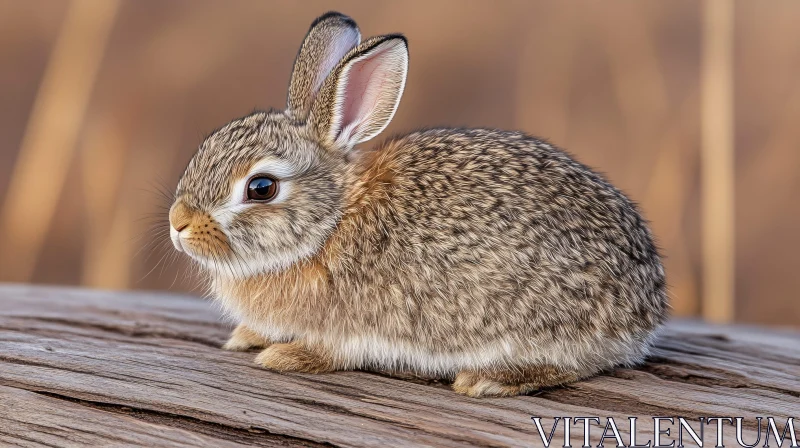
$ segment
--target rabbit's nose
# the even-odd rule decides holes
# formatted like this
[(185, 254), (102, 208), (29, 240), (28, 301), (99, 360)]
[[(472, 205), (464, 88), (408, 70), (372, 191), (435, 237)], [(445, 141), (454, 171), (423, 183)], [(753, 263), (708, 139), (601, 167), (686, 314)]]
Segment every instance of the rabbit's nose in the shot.
[(172, 227), (178, 232), (179, 232), (188, 227), (192, 219), (192, 214), (190, 209), (182, 202), (178, 200), (171, 208), (169, 214), (169, 220)]

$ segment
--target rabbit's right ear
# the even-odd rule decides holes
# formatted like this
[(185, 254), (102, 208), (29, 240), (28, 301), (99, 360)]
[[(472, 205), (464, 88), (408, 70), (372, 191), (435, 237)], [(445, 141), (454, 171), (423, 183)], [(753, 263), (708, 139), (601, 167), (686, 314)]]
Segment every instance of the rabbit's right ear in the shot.
[(389, 124), (395, 113), (404, 89), (408, 68), (408, 50), (406, 38), (399, 34), (392, 34), (370, 38), (349, 52), (340, 62), (325, 81), (313, 105), (307, 121), (319, 139), (330, 147), (348, 151), (358, 144), (369, 140), (377, 135)]
[(287, 109), (297, 118), (305, 121), (312, 103), (327, 76), (346, 54), (360, 43), (360, 32), (355, 22), (349, 17), (337, 12), (329, 12), (314, 20), (302, 44), (295, 61), (290, 83), (287, 104)]

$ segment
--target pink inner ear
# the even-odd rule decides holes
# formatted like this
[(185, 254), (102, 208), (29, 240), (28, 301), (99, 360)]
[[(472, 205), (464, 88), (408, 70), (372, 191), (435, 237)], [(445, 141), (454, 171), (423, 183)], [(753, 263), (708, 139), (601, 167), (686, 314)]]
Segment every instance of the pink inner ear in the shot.
[(313, 85), (313, 92), (316, 93), (323, 83), (328, 75), (340, 60), (354, 47), (359, 44), (360, 38), (360, 33), (355, 29), (345, 29), (338, 32), (332, 39), (326, 52), (326, 57), (321, 63)]
[(395, 64), (389, 63), (390, 58), (395, 57), (390, 49), (384, 49), (353, 63), (344, 80), (344, 95), (341, 112), (342, 116), (340, 137), (349, 140), (355, 136), (364, 133), (370, 126), (370, 117), (377, 109), (381, 100), (392, 100), (385, 97), (387, 93), (386, 89), (392, 84), (392, 69), (396, 69)]

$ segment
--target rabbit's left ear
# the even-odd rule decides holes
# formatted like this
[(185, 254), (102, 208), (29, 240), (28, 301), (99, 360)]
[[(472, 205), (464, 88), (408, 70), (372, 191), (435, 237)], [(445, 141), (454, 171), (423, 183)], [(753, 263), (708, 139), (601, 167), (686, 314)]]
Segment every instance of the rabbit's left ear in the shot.
[(371, 139), (383, 130), (390, 122), (398, 106), (405, 84), (408, 66), (408, 51), (406, 39), (401, 35), (386, 35), (372, 38), (364, 42), (345, 56), (327, 78), (313, 104), (309, 121), (323, 142), (347, 151), (357, 144)]
[(358, 45), (360, 41), (360, 33), (356, 24), (351, 18), (337, 12), (329, 12), (314, 20), (302, 44), (295, 61), (290, 83), (287, 101), (287, 109), (296, 117), (303, 120), (307, 117), (310, 108), (314, 99), (326, 78), (348, 52)]

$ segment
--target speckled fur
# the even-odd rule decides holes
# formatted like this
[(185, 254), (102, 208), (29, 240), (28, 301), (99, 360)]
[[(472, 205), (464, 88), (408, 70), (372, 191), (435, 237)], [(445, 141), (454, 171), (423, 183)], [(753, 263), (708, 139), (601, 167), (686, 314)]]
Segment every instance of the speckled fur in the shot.
[[(646, 354), (655, 331), (666, 318), (665, 274), (647, 226), (632, 202), (599, 175), (550, 144), (521, 133), (484, 129), (429, 129), (389, 140), (371, 149), (352, 150), (335, 146), (319, 131), (314, 111), (257, 112), (228, 124), (206, 139), (178, 185), (176, 205), (211, 220), (225, 235), (186, 250), (209, 271), (213, 294), (231, 316), (252, 332), (272, 344), (258, 358), (269, 368), (317, 372), (348, 369), (408, 370), (455, 380), (454, 390), (473, 396), (512, 395), (581, 379), (616, 366), (638, 364)], [(292, 167), (289, 198), (278, 204), (262, 204), (225, 215), (232, 187), (255, 164), (268, 157)], [(251, 338), (234, 335), (230, 347), (243, 350)], [(322, 87), (318, 98), (330, 98), (325, 92), (338, 72), (336, 68)], [(263, 259), (280, 269), (252, 269)], [(310, 105), (311, 101), (294, 100), (294, 104)], [(363, 51), (363, 43), (349, 53)]]

